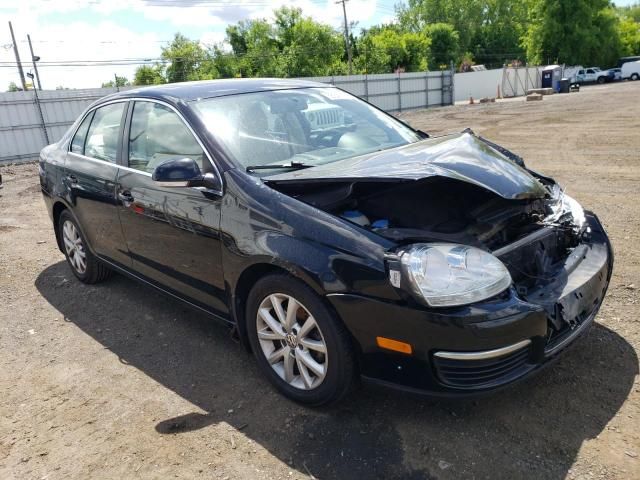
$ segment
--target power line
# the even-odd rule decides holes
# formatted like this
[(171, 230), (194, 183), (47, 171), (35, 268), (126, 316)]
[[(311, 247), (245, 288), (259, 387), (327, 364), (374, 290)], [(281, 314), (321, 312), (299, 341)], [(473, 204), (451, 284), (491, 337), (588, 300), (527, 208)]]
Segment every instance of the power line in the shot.
[[(155, 58), (135, 59), (88, 60), (75, 60), (43, 62), (38, 62), (40, 68), (60, 68), (93, 67), (95, 68), (113, 66), (138, 66), (169, 65), (177, 62), (192, 61), (198, 63), (210, 61), (215, 61), (215, 57), (205, 58), (181, 57), (176, 57), (172, 59)], [(238, 54), (230, 53), (223, 53), (219, 57), (228, 58), (235, 58), (240, 59), (247, 56), (249, 60), (258, 60), (263, 59), (289, 56), (290, 57), (303, 54), (319, 56), (330, 52), (320, 52), (316, 49), (300, 49), (295, 51), (285, 52), (280, 51), (269, 53), (263, 53), (259, 54), (251, 53)], [(517, 58), (522, 56), (522, 52), (488, 53), (478, 52), (478, 55), (487, 58)], [(18, 62), (6, 61), (0, 61), (0, 68), (15, 68)], [(431, 51), (432, 55), (446, 54), (450, 52), (443, 52)]]

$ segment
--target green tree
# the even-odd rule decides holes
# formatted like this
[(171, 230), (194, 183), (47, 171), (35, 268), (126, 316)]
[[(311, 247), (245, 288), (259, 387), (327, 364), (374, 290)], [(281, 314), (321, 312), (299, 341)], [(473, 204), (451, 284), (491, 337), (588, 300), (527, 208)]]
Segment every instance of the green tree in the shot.
[(241, 21), (237, 24), (227, 27), (227, 39), (232, 48), (233, 52), (237, 57), (237, 70), (239, 75), (243, 77), (268, 76), (277, 76), (280, 50), (273, 27), (266, 19), (257, 19), (255, 20)]
[(640, 21), (633, 18), (633, 17), (624, 15), (619, 19), (618, 28), (620, 39), (622, 45), (621, 50), (622, 55), (628, 56), (640, 54)]
[(404, 31), (396, 25), (386, 25), (375, 27), (365, 32), (358, 43), (359, 55), (356, 59), (355, 64), (358, 71), (369, 73), (390, 73), (397, 70), (410, 71), (417, 71), (426, 70), (430, 42), (428, 37), (422, 32), (408, 32)]
[(624, 17), (627, 17), (631, 19), (636, 23), (640, 23), (640, 3), (634, 3), (633, 5), (629, 5), (624, 7), (618, 7), (617, 10), (620, 15)]
[(445, 23), (437, 23), (428, 25), (424, 30), (431, 43), (431, 54), (429, 58), (429, 68), (433, 70), (441, 68), (444, 65), (446, 69), (450, 63), (457, 60), (460, 50), (460, 46), (459, 35), (452, 25)]
[(224, 51), (220, 45), (214, 45), (209, 50), (209, 54), (212, 59), (213, 65), (220, 78), (233, 78), (241, 76), (240, 65), (238, 59), (235, 54)]
[(236, 59), (224, 53), (220, 47), (216, 47), (212, 53), (215, 65), (221, 76), (275, 76), (279, 77), (294, 76), (314, 76), (344, 72), (341, 62), (344, 50), (342, 36), (329, 26), (319, 23), (308, 17), (304, 17), (300, 8), (283, 7), (274, 11), (274, 21), (272, 25), (265, 19), (241, 21), (226, 28), (227, 40)]
[(528, 29), (523, 38), (523, 44), (526, 48), (528, 61), (538, 63), (558, 63), (606, 66), (615, 62), (622, 49), (617, 27), (618, 18), (607, 0), (535, 0), (530, 8)]
[(130, 86), (131, 84), (126, 77), (116, 75), (114, 80), (111, 80), (107, 82), (102, 83), (101, 87), (104, 88), (110, 88), (117, 87)]
[(466, 46), (472, 52), (477, 63), (496, 66), (501, 66), (507, 61), (517, 58), (524, 61), (525, 51), (521, 43), (521, 39), (527, 28), (528, 2), (515, 0), (485, 0), (483, 10), (481, 25), (475, 34), (472, 45)]
[(211, 74), (211, 60), (204, 49), (200, 45), (198, 41), (191, 40), (179, 33), (176, 33), (172, 42), (167, 46), (162, 48), (162, 52), (161, 56), (164, 61), (169, 63), (166, 68), (165, 77), (169, 83), (214, 78)]
[(163, 66), (158, 64), (153, 66), (149, 65), (142, 65), (136, 69), (134, 78), (133, 83), (135, 85), (153, 85), (162, 84), (166, 82), (163, 73)]
[[(460, 62), (463, 51), (474, 55), (478, 63), (500, 64), (507, 59), (524, 56), (524, 49), (521, 45), (521, 37), (526, 30), (528, 18), (528, 5), (539, 0), (408, 0), (407, 5), (397, 7), (398, 22), (405, 31), (422, 32), (436, 24), (449, 24), (458, 37), (456, 41), (440, 26), (436, 34), (438, 42), (446, 40), (446, 44), (457, 43), (455, 60)], [(441, 59), (433, 59), (430, 65), (437, 64)], [(439, 53), (432, 43), (432, 50), (435, 54)], [(445, 57), (449, 56), (449, 51), (445, 51)]]
[(16, 92), (21, 90), (17, 85), (15, 82), (10, 82), (8, 86), (7, 92)]
[(316, 22), (309, 17), (303, 17), (301, 9), (295, 8), (282, 7), (274, 12), (275, 20), (275, 36), (282, 52), (282, 56), (279, 66), (279, 76), (318, 76), (337, 73), (341, 70), (340, 65), (344, 50), (344, 42), (342, 36), (329, 26)]
[[(403, 29), (416, 32), (423, 31), (428, 25), (442, 23), (450, 24), (458, 34), (458, 45), (461, 51), (473, 51), (473, 42), (483, 24), (487, 0), (409, 0), (406, 6), (401, 5), (397, 9), (398, 20)], [(511, 0), (514, 2), (519, 0)]]

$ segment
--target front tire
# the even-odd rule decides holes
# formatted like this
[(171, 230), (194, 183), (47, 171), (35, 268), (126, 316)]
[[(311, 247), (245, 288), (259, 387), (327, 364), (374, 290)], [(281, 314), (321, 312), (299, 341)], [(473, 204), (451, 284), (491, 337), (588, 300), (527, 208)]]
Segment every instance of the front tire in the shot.
[(72, 215), (68, 210), (64, 210), (61, 214), (58, 223), (58, 230), (65, 256), (70, 267), (75, 276), (82, 282), (88, 284), (98, 283), (107, 279), (113, 272), (90, 252), (87, 246), (87, 243), (76, 221)]
[(290, 276), (283, 274), (273, 274), (262, 278), (255, 285), (247, 298), (246, 321), (249, 340), (260, 370), (282, 394), (297, 402), (311, 406), (320, 406), (337, 402), (347, 394), (355, 382), (356, 363), (354, 351), (349, 334), (344, 326), (311, 288)]
[(639, 75), (636, 73), (635, 73), (630, 76), (630, 80), (635, 81), (636, 81), (640, 79), (640, 75)]

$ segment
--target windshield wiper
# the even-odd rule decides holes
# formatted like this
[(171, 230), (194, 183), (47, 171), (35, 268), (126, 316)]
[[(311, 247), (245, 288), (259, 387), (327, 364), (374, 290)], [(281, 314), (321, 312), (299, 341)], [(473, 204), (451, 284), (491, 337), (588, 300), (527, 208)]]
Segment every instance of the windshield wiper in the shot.
[(293, 169), (295, 170), (309, 168), (313, 166), (299, 162), (293, 162), (293, 161), (289, 164), (275, 164), (257, 165), (247, 166), (246, 169), (247, 172), (250, 172), (258, 170), (283, 169)]

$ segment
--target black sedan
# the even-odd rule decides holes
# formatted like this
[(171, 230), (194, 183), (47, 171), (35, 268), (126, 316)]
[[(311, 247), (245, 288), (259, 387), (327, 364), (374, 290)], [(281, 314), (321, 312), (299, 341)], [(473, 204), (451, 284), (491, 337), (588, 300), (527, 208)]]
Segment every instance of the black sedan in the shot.
[(519, 380), (540, 369), (589, 328), (604, 298), (612, 271), (612, 250), (605, 231), (594, 214), (586, 211), (551, 179), (527, 169), (520, 157), (468, 130), (433, 138), (335, 87), (305, 81), (252, 79), (197, 82), (129, 90), (101, 99), (86, 110), (60, 141), (42, 150), (39, 167), (42, 190), (59, 246), (77, 279), (88, 284), (103, 281), (115, 270), (148, 284), (227, 323), (256, 358), (261, 371), (286, 396), (311, 406), (340, 400), (360, 378), (432, 395), (461, 395), (489, 391)]

